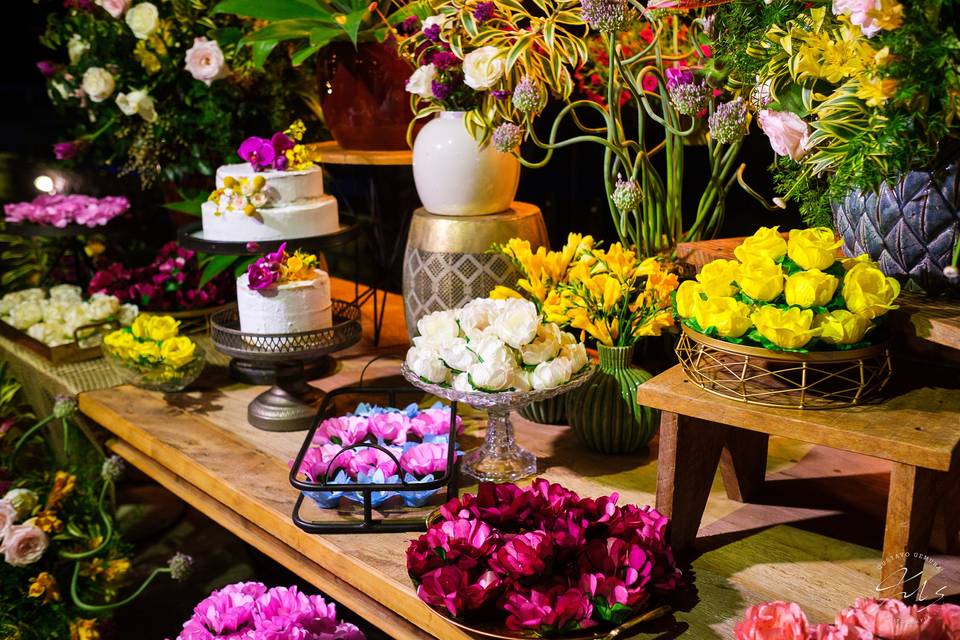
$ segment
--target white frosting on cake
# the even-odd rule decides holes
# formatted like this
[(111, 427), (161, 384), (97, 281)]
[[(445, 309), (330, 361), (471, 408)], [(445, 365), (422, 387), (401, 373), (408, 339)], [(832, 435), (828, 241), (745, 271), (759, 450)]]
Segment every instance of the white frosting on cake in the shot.
[(327, 272), (315, 270), (316, 277), (311, 280), (305, 280), (276, 285), (260, 290), (250, 290), (247, 273), (237, 278), (237, 299), (241, 331), (246, 333), (263, 334), (292, 334), (332, 327), (332, 311), (330, 281)]
[(217, 202), (205, 201), (201, 207), (204, 238), (208, 240), (241, 242), (292, 239), (329, 234), (339, 230), (338, 206), (335, 198), (324, 194), (322, 169), (318, 167), (294, 171), (265, 171), (255, 172), (248, 163), (221, 166), (216, 172), (216, 185), (218, 189), (223, 188), (224, 178), (229, 176), (238, 180), (262, 176), (265, 182), (262, 191), (268, 203), (258, 207), (253, 215), (248, 215), (241, 210), (223, 208)]

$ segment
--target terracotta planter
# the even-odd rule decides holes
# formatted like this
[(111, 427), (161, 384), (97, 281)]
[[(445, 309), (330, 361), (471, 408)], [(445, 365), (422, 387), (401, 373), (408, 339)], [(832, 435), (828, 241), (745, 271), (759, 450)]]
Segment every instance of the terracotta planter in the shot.
[(410, 67), (401, 60), (392, 46), (378, 43), (361, 43), (355, 48), (348, 42), (335, 42), (325, 47), (318, 56), (317, 77), (319, 85), (319, 97), (326, 124), (341, 148), (359, 150), (407, 150), (406, 131), (412, 117), (408, 97), (404, 90), (405, 82), (410, 74)]

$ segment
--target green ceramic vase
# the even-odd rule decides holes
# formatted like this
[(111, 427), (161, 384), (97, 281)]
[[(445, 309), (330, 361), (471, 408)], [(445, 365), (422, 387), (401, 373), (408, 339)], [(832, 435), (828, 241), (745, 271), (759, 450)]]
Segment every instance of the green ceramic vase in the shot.
[(519, 410), (519, 414), (524, 418), (535, 423), (551, 425), (562, 425), (567, 423), (565, 410), (566, 394), (546, 400), (535, 402)]
[(634, 452), (647, 444), (655, 433), (659, 422), (659, 412), (636, 402), (637, 387), (651, 377), (649, 373), (632, 365), (634, 347), (608, 347), (600, 345), (598, 349), (600, 360), (599, 367), (589, 381), (566, 395), (566, 408), (567, 418), (573, 431), (582, 443), (594, 451), (607, 454), (626, 454)]

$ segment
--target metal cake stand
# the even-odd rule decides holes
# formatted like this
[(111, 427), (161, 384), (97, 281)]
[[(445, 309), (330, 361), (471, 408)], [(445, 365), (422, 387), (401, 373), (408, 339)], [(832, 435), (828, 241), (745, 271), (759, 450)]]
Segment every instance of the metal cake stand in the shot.
[(248, 421), (255, 427), (269, 431), (294, 431), (309, 429), (324, 397), (324, 392), (308, 384), (304, 364), (354, 345), (361, 339), (360, 309), (355, 303), (332, 300), (333, 325), (329, 328), (293, 334), (254, 334), (241, 331), (238, 310), (234, 305), (213, 315), (211, 319), (211, 338), (217, 350), (229, 356), (271, 367), (275, 373), (271, 388), (257, 396), (248, 406)]

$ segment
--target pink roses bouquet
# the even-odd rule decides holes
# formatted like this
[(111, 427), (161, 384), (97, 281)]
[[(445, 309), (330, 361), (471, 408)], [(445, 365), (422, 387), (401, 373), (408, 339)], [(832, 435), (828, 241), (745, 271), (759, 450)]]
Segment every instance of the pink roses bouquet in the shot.
[(177, 640), (255, 640), (271, 638), (290, 640), (364, 640), (365, 636), (355, 625), (337, 620), (335, 604), (326, 602), (322, 596), (308, 596), (298, 591), (296, 586), (268, 588), (260, 582), (235, 583), (213, 592), (195, 607), (193, 616), (186, 622)]
[[(439, 479), (447, 470), (451, 410), (438, 402), (428, 409), (422, 411), (414, 403), (403, 409), (387, 408), (361, 403), (353, 413), (325, 420), (317, 428), (300, 464), (298, 475), (312, 483), (343, 485), (352, 483), (401, 484), (401, 477), (404, 483), (421, 483)], [(406, 506), (422, 506), (436, 491), (401, 492), (385, 490), (373, 493), (373, 505), (378, 506), (391, 497), (401, 495)], [(364, 496), (357, 492), (331, 491), (316, 491), (305, 493), (322, 508), (330, 508), (339, 503), (341, 496), (362, 504)], [(462, 419), (457, 415), (455, 423), (458, 432), (462, 430)], [(291, 469), (297, 461), (290, 461)]]
[(71, 223), (92, 228), (105, 225), (113, 219), (129, 210), (131, 203), (123, 196), (108, 196), (100, 199), (90, 196), (75, 194), (60, 194), (48, 195), (37, 196), (33, 201), (5, 204), (4, 209), (7, 223), (31, 223), (64, 228)]
[(798, 604), (778, 601), (760, 604), (747, 609), (744, 619), (735, 627), (735, 640), (948, 640), (960, 637), (960, 606), (951, 604), (936, 604), (928, 606), (909, 606), (898, 600), (891, 599), (883, 600), (860, 598), (851, 606), (840, 611), (832, 624), (811, 625)]
[(654, 600), (668, 596), (684, 583), (664, 534), (669, 520), (651, 507), (617, 506), (617, 493), (595, 499), (584, 497), (539, 477), (528, 490), (509, 484), (480, 483), (477, 495), (466, 494), (442, 506), (439, 519), (419, 539), (412, 541), (407, 551), (407, 568), (422, 601), (457, 618), (478, 617), (481, 613), (498, 618), (506, 612), (505, 624), (509, 629), (529, 631), (546, 635), (621, 623), (648, 607)]

